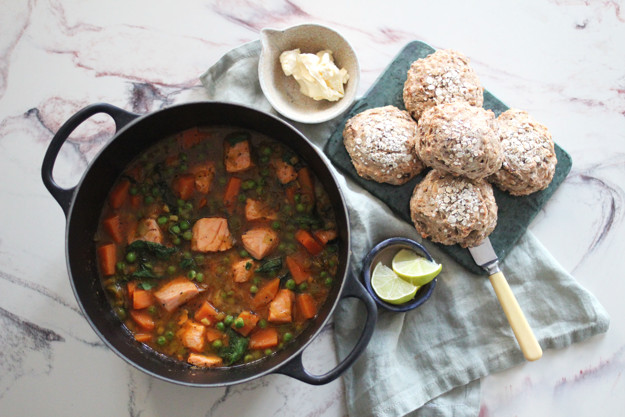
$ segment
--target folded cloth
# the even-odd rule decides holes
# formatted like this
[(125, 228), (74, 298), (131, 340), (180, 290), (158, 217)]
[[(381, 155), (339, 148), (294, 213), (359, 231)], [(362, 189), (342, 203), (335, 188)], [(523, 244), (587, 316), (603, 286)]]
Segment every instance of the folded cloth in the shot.
[[(433, 295), (424, 305), (408, 313), (380, 312), (375, 332), (367, 349), (344, 376), (348, 414), (355, 416), (478, 416), (480, 401), (479, 378), (523, 362), (523, 356), (487, 278), (469, 273), (435, 246), (423, 241), (436, 260), (444, 265)], [(595, 297), (584, 289), (557, 262), (528, 230), (506, 258), (501, 267), (543, 349), (561, 348), (606, 331), (609, 325), (609, 317)], [(262, 110), (275, 113), (265, 98), (259, 85), (257, 70), (261, 43), (254, 41), (230, 51), (200, 77), (209, 99), (241, 103)], [(371, 247), (388, 236), (401, 236), (421, 240), (413, 227), (395, 217), (386, 206), (336, 171), (349, 208), (352, 236), (353, 268), (360, 270), (360, 262)], [(339, 357), (345, 357), (359, 336), (364, 308), (355, 301), (345, 300), (335, 311), (335, 338)], [(317, 125), (305, 125), (289, 121), (321, 149), (339, 122), (335, 120)]]

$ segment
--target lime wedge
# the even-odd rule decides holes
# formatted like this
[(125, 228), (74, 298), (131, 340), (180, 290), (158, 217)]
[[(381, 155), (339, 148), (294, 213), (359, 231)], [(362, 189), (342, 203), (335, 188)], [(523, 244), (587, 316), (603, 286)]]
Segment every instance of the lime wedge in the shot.
[(442, 265), (430, 261), (426, 258), (419, 255), (413, 251), (406, 249), (401, 249), (394, 257), (392, 261), (392, 268), (395, 273), (408, 282), (417, 286), (422, 286), (433, 280), (442, 270)]
[(375, 292), (382, 300), (395, 305), (405, 303), (415, 297), (418, 287), (411, 284), (401, 278), (390, 268), (378, 262), (373, 272), (371, 279), (371, 284)]

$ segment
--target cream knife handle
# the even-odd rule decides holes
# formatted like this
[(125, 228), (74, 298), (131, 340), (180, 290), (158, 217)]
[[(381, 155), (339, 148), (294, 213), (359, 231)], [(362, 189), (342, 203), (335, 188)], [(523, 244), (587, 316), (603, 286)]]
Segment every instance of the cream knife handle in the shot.
[(497, 272), (489, 277), (491, 283), (498, 299), (501, 305), (526, 360), (533, 361), (540, 359), (542, 356), (542, 350), (517, 301), (503, 273)]

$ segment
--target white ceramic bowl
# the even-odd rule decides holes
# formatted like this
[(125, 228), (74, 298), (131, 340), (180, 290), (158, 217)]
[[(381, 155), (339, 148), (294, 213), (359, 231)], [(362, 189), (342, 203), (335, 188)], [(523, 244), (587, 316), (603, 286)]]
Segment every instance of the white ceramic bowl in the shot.
[[(337, 117), (348, 109), (355, 100), (360, 77), (360, 70), (358, 60), (353, 49), (346, 39), (337, 32), (325, 26), (314, 24), (304, 24), (282, 30), (266, 29), (261, 30), (262, 51), (259, 62), (259, 76), (260, 84), (264, 94), (275, 110), (287, 118), (304, 123), (321, 123)], [(344, 97), (334, 102), (323, 100), (318, 101), (306, 96), (300, 92), (299, 85), (292, 76), (286, 76), (283, 71), (279, 60), (280, 54), (285, 51), (299, 48), (304, 53), (316, 53), (327, 48), (332, 51), (335, 63), (338, 68), (345, 68), (350, 76), (345, 88), (345, 93)]]

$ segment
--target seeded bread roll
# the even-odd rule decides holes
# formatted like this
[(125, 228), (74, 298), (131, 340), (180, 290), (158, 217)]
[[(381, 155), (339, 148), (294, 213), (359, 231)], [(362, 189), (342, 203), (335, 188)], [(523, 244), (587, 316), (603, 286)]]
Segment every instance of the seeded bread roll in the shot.
[(495, 173), (500, 169), (503, 159), (503, 155), (495, 117), (492, 111), (470, 105), (464, 102), (442, 104), (431, 108), (425, 112), (419, 122), (416, 149), (420, 158), (426, 165), (454, 175), (460, 175), (472, 179), (481, 179)]
[(414, 149), (415, 145), (417, 125), (408, 113), (393, 106), (387, 106), (365, 110), (349, 119), (346, 124), (343, 131), (344, 144), (351, 158), (356, 171), (361, 177), (383, 183), (398, 185), (403, 184), (411, 179), (424, 169), (424, 165), (419, 159)]
[(457, 101), (465, 101), (472, 105), (481, 107), (483, 103), (483, 88), (477, 76), (469, 64), (469, 59), (461, 53), (450, 50), (438, 50), (427, 57), (413, 62), (407, 73), (407, 77), (403, 90), (403, 98), (405, 107), (415, 119), (419, 120), (424, 111), (439, 104)]
[(497, 207), (493, 193), (492, 186), (484, 180), (471, 180), (461, 177), (456, 177), (433, 169), (426, 176), (415, 188), (410, 203), (411, 216), (415, 227), (422, 237), (431, 239), (432, 241), (447, 245), (458, 244), (463, 247), (470, 247), (479, 245), (495, 228), (497, 220)]
[(487, 179), (503, 190), (517, 196), (530, 194), (548, 187), (554, 176), (557, 160), (551, 135), (547, 128), (533, 119), (527, 112), (516, 109), (509, 109), (498, 117), (501, 141), (504, 157), (501, 169)]

